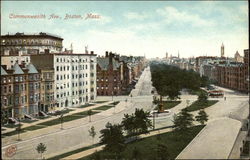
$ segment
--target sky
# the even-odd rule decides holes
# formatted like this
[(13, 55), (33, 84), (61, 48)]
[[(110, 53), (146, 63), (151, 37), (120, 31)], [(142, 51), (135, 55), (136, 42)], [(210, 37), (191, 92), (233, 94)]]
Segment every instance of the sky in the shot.
[[(233, 57), (237, 50), (243, 56), (243, 50), (249, 48), (248, 43), (249, 39), (248, 32), (248, 1), (143, 1), (82, 1), (1, 1), (1, 34), (23, 32), (27, 34), (32, 33), (46, 32), (58, 35), (63, 38), (63, 47), (69, 49), (71, 44), (75, 53), (84, 53), (85, 47), (99, 55), (104, 55), (106, 50), (123, 55), (145, 56), (148, 58), (158, 57), (163, 58), (168, 52), (168, 55), (177, 56), (179, 51), (180, 57), (213, 56), (220, 56), (220, 48), (223, 42), (225, 49), (225, 56)], [(46, 19), (18, 18), (13, 18), (13, 15), (41, 15), (45, 15)], [(65, 19), (66, 15), (76, 16), (80, 15), (83, 19), (77, 18)], [(52, 14), (61, 17), (57, 19), (49, 19)], [(95, 17), (85, 19), (89, 13)]]

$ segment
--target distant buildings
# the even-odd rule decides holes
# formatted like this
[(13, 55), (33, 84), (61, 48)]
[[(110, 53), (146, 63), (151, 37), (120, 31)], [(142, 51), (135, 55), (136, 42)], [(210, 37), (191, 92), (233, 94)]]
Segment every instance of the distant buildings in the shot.
[(244, 51), (244, 61), (242, 62), (237, 61), (237, 58), (239, 61), (239, 54), (237, 51), (235, 58), (227, 58), (221, 57), (223, 58), (213, 57), (203, 57), (202, 61), (201, 62), (201, 57), (197, 57), (196, 60), (196, 71), (200, 73), (201, 76), (206, 76), (210, 79), (215, 81), (218, 85), (236, 90), (238, 90), (244, 92), (248, 92), (249, 84), (249, 50), (247, 49), (245, 50)]
[(9, 34), (1, 36), (1, 55), (3, 55), (18, 56), (19, 54), (26, 55), (38, 54), (42, 54), (46, 52), (55, 53), (61, 52), (62, 50), (62, 43), (63, 39), (61, 37), (47, 33), (41, 32), (38, 34), (25, 34), (23, 33)]

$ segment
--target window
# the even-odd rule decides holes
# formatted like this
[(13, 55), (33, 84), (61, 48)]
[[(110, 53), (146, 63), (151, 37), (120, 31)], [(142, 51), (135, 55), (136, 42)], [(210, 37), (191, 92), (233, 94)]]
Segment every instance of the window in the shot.
[(58, 67), (57, 65), (56, 70), (59, 71), (59, 66)]
[(4, 93), (7, 93), (7, 86), (4, 86)]

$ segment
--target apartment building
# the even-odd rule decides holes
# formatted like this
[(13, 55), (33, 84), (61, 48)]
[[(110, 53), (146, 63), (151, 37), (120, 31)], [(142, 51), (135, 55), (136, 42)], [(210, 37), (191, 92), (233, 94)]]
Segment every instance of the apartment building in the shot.
[(55, 86), (54, 94), (54, 98), (56, 106), (60, 108), (67, 107), (76, 107), (92, 101), (95, 101), (96, 97), (96, 55), (92, 52), (89, 54), (73, 54), (75, 53), (69, 54), (61, 53), (47, 54), (31, 55), (31, 61), (39, 70), (43, 70), (47, 68), (53, 68), (54, 72), (54, 88)]
[(1, 55), (5, 55), (16, 56), (21, 52), (25, 55), (40, 54), (42, 54), (46, 52), (57, 53), (62, 51), (62, 43), (63, 39), (59, 36), (48, 33), (41, 32), (39, 33), (29, 34), (19, 33), (3, 35), (1, 35)]

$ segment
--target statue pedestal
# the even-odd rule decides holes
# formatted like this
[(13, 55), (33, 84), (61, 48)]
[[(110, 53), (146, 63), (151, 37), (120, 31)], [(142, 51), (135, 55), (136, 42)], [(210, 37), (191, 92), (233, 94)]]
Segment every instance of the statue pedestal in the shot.
[(164, 104), (160, 103), (158, 109), (159, 114), (160, 113), (164, 112), (163, 105)]

